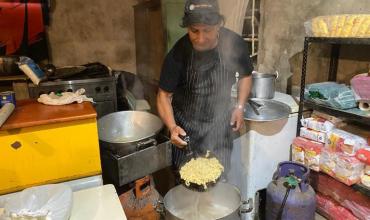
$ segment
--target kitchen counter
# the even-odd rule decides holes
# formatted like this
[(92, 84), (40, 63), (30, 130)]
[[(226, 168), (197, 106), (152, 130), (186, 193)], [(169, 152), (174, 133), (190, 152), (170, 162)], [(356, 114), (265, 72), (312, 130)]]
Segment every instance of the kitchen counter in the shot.
[(35, 100), (21, 100), (17, 101), (15, 110), (3, 125), (0, 130), (4, 130), (22, 128), (28, 127), (48, 124), (61, 122), (65, 122), (83, 119), (96, 118), (96, 113), (91, 103), (87, 102), (84, 102), (80, 104), (72, 104), (59, 106), (55, 106), (45, 105), (40, 103)]
[[(71, 214), (69, 220), (125, 220), (127, 219), (123, 209), (116, 191), (113, 185), (109, 184), (110, 185), (105, 185), (93, 187), (73, 192), (73, 196)], [(16, 195), (17, 193), (0, 196), (0, 200), (5, 201), (12, 196)], [(0, 208), (0, 217), (5, 209)]]
[(73, 205), (70, 220), (126, 220), (126, 216), (122, 207), (115, 189), (112, 185), (106, 185), (79, 191), (73, 193)]

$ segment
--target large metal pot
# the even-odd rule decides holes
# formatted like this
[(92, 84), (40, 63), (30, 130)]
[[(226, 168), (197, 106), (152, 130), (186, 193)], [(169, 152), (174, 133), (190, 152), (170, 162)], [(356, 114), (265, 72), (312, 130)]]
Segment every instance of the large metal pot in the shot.
[(246, 203), (241, 201), (240, 192), (236, 187), (230, 184), (220, 182), (206, 192), (198, 192), (189, 190), (182, 185), (179, 185), (173, 188), (165, 195), (163, 203), (164, 208), (163, 211), (166, 220), (214, 220), (218, 219), (227, 220), (235, 220), (240, 219), (240, 213), (244, 213), (250, 211), (244, 207)]
[(114, 150), (119, 149), (121, 156), (130, 154), (142, 149), (149, 141), (154, 141), (154, 137), (158, 134), (163, 127), (162, 121), (156, 116), (152, 114), (147, 112), (135, 111), (122, 111), (109, 114), (104, 116), (98, 120), (98, 128), (99, 138), (104, 148), (108, 148)]
[(276, 70), (275, 74), (260, 73), (253, 70), (252, 75), (252, 83), (251, 97), (254, 98), (267, 99), (271, 99), (274, 97), (275, 89), (275, 82), (278, 77), (278, 73)]

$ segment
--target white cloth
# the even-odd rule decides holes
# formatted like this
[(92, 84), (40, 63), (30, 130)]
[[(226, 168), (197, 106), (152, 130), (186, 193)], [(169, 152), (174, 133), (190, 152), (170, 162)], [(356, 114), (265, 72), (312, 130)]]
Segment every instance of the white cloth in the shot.
[(64, 92), (60, 94), (62, 95), (56, 95), (53, 91), (49, 94), (43, 94), (36, 100), (39, 102), (48, 105), (63, 105), (70, 104), (74, 102), (82, 103), (82, 102), (86, 101), (93, 102), (93, 98), (89, 98), (85, 95), (82, 95), (85, 93), (85, 89), (81, 88), (82, 89), (79, 89), (75, 92)]

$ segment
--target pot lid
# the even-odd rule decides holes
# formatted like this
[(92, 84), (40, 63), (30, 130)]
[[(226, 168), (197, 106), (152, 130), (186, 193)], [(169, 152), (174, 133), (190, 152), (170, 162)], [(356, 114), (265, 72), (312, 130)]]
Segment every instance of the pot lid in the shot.
[(256, 121), (272, 121), (287, 118), (291, 112), (291, 108), (288, 105), (278, 101), (266, 99), (251, 98), (248, 102), (245, 107), (246, 110), (244, 114), (244, 118), (245, 120)]

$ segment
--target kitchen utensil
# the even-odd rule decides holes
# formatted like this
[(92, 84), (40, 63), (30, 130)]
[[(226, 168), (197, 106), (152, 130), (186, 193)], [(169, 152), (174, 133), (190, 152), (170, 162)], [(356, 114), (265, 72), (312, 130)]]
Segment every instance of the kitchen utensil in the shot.
[(121, 156), (127, 155), (136, 151), (141, 150), (148, 146), (152, 145), (155, 141), (154, 137), (158, 134), (163, 127), (163, 123), (158, 117), (152, 114), (147, 112), (135, 111), (122, 111), (109, 114), (104, 116), (98, 120), (98, 129), (99, 137), (100, 141), (104, 142), (103, 145), (107, 148), (114, 150), (119, 150)]
[[(185, 152), (185, 157), (183, 161), (180, 166), (180, 170), (187, 163), (193, 159), (201, 158), (202, 157), (211, 158), (215, 158), (217, 159), (216, 155), (209, 151), (205, 152), (205, 154), (201, 156), (201, 153), (196, 150), (193, 150), (190, 138), (189, 136), (184, 136), (186, 137), (181, 137), (187, 144), (186, 148), (184, 149), (186, 153)], [(191, 182), (187, 185), (185, 180), (183, 180), (180, 175), (180, 182), (187, 188), (194, 191), (203, 192), (214, 186), (218, 181), (220, 177), (213, 181), (206, 183), (206, 188), (202, 185), (197, 184)]]
[[(244, 114), (244, 119), (246, 120), (257, 121), (272, 121), (281, 119), (286, 118), (288, 117), (291, 111), (290, 107), (287, 105), (281, 102), (273, 100), (265, 99), (260, 99), (254, 98), (247, 102), (245, 109), (247, 109), (246, 110)], [(256, 106), (260, 105), (260, 107), (255, 108), (257, 107)], [(256, 112), (257, 110), (258, 114)]]
[(187, 143), (187, 144), (184, 149), (185, 151), (185, 156), (186, 154), (185, 161), (190, 161), (190, 159), (195, 158), (197, 157), (197, 153), (193, 151), (190, 141), (190, 136), (181, 136), (180, 134), (180, 138)]
[(277, 71), (273, 74), (261, 73), (254, 71), (252, 73), (252, 85), (251, 96), (252, 98), (271, 99), (274, 97), (275, 89), (275, 82), (279, 75)]
[(256, 115), (260, 115), (259, 111), (258, 110), (262, 105), (250, 99), (249, 98), (248, 102), (252, 108)]

